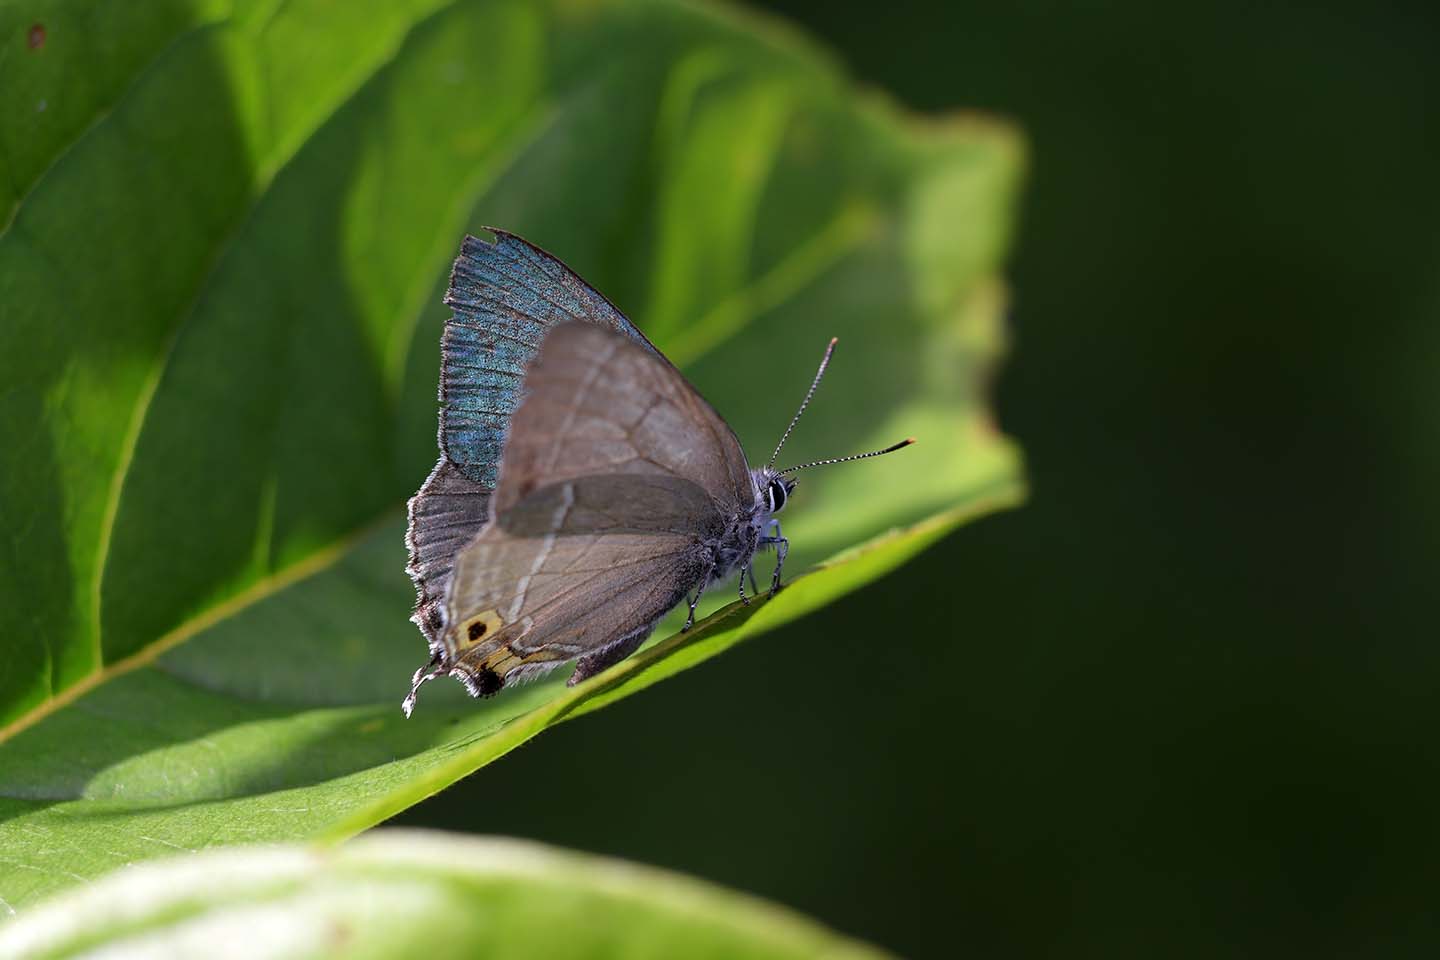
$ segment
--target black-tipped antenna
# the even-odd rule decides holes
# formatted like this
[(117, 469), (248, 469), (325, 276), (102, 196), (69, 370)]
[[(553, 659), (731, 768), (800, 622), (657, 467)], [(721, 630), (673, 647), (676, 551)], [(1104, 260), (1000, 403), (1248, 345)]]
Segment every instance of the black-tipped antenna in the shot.
[(783, 475), (812, 467), (847, 462), (891, 453), (917, 442), (913, 436), (883, 449), (844, 457), (816, 461), (791, 467), (778, 471), (777, 475)]
[(811, 400), (825, 372), (839, 338), (832, 338), (826, 349), (816, 374), (799, 408), (785, 430), (770, 459), (766, 465), (767, 469), (771, 468), (776, 460), (781, 449)]

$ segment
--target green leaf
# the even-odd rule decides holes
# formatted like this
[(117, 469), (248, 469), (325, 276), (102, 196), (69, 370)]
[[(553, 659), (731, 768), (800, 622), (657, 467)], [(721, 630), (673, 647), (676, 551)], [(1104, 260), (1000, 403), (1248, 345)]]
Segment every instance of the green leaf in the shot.
[(412, 831), (382, 831), (336, 848), (272, 847), (239, 848), (119, 870), (90, 887), (55, 899), (0, 929), (0, 956), (62, 958), (112, 951), (151, 956), (213, 956), (219, 946), (245, 944), (246, 956), (376, 958), (424, 955), (432, 959), (500, 955), (513, 958), (620, 957), (880, 958), (884, 954), (780, 907), (669, 872), (519, 841)]
[[(13, 907), (124, 862), (233, 841), (347, 836), (441, 788), (552, 724), (631, 692), (878, 577), (967, 516), (1017, 500), (1018, 454), (990, 425), (983, 390), (1003, 337), (997, 279), (1022, 162), (1013, 132), (977, 117), (922, 122), (848, 86), (823, 56), (772, 23), (675, 2), (169, 2), (137, 9), (73, 2), (0, 7), (0, 155), (14, 199), (0, 210), (0, 533), (0, 712), (0, 896)], [(771, 602), (730, 610), (571, 691), (557, 678), (478, 704), (431, 683), (410, 723), (397, 710), (425, 646), (406, 618), (413, 597), (402, 571), (401, 508), (433, 463), (441, 290), (461, 234), (500, 224), (552, 249), (629, 312), (689, 374), (763, 461), (802, 394), (829, 335), (842, 339), (825, 386), (785, 452), (794, 462), (872, 448), (914, 433), (922, 442), (890, 458), (806, 474), (785, 515), (792, 573), (894, 527), (908, 528), (798, 581)], [(44, 23), (44, 45), (26, 45), (33, 23)]]

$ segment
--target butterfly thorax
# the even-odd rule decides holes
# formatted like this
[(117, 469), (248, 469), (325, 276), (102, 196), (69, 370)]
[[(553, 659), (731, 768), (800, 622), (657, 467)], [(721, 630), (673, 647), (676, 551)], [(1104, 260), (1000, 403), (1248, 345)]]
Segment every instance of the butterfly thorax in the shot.
[(708, 580), (713, 583), (724, 579), (750, 562), (754, 555), (766, 520), (761, 519), (762, 510), (739, 514), (726, 519), (722, 534), (710, 543), (713, 566)]
[(789, 493), (794, 487), (795, 481), (787, 477), (781, 477), (769, 468), (761, 467), (750, 470), (756, 495), (748, 509), (743, 508), (725, 521), (723, 534), (712, 543), (714, 565), (709, 578), (711, 582), (722, 580), (750, 563), (773, 517), (784, 505)]

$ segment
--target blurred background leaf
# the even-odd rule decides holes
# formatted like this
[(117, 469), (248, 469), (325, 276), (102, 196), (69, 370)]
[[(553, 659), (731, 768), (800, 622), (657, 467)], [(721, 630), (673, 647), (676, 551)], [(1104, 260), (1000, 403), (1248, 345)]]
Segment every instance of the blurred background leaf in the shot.
[(55, 899), (0, 929), (0, 956), (62, 958), (92, 956), (299, 958), (306, 957), (379, 958), (422, 955), (428, 958), (495, 956), (518, 958), (622, 957), (627, 958), (880, 958), (884, 954), (773, 905), (674, 874), (619, 861), (584, 856), (521, 841), (408, 831), (383, 831), (329, 850), (282, 846), (237, 848), (121, 869), (90, 886)]
[[(0, 899), (12, 908), (130, 861), (234, 841), (346, 836), (404, 808), (558, 721), (611, 701), (877, 578), (967, 517), (1019, 497), (1017, 452), (990, 424), (984, 388), (1003, 343), (998, 269), (1022, 164), (1017, 136), (1002, 123), (970, 117), (928, 124), (851, 89), (823, 55), (772, 21), (675, 2), (171, 3), (126, 20), (116, 8), (80, 3), (0, 7), (6, 77), (3, 135), (14, 189), (0, 238), (0, 373), (7, 391), (0, 441), (4, 450), (0, 701), (8, 721), (0, 764)], [(730, 614), (571, 693), (559, 677), (480, 705), (432, 684), (416, 721), (402, 722), (397, 705), (425, 651), (408, 613), (399, 512), (435, 459), (435, 390), (444, 278), (462, 232), (502, 224), (552, 249), (623, 307), (672, 355), (763, 458), (796, 405), (829, 335), (843, 342), (821, 399), (786, 451), (797, 460), (867, 449), (918, 432), (924, 441), (902, 456), (806, 478), (787, 519), (793, 574), (848, 545), (908, 525), (763, 604)], [(501, 810), (470, 828), (508, 830)]]

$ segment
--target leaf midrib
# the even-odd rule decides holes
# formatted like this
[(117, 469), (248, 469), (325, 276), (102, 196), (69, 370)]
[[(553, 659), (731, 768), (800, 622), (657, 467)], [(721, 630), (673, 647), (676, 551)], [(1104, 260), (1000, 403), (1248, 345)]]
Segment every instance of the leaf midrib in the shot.
[[(724, 629), (728, 620), (742, 613), (757, 614), (772, 599), (764, 595), (753, 599), (748, 607), (735, 600), (715, 611), (687, 631), (678, 631), (647, 645), (632, 656), (576, 686), (563, 689), (555, 697), (504, 722), (500, 729), (465, 744), (451, 755), (409, 779), (402, 787), (376, 792), (367, 802), (311, 837), (320, 842), (340, 842), (404, 810), (425, 797), (433, 795), (483, 765), (508, 754), (551, 727), (607, 704), (606, 693), (620, 688), (652, 666), (704, 640), (711, 634)], [(851, 547), (805, 571), (786, 583), (788, 588), (812, 576), (851, 563), (902, 538), (934, 536), (967, 520), (1019, 504), (1025, 496), (1025, 484), (1012, 476), (963, 499), (963, 503), (902, 528), (893, 528)], [(522, 734), (497, 745), (496, 734), (524, 727)], [(633, 693), (658, 680), (652, 679)]]
[(0, 745), (110, 680), (151, 664), (163, 654), (203, 631), (294, 584), (332, 567), (374, 531), (393, 521), (395, 510), (392, 506), (379, 516), (288, 567), (259, 579), (242, 591), (183, 622), (128, 656), (106, 664), (0, 728)]

